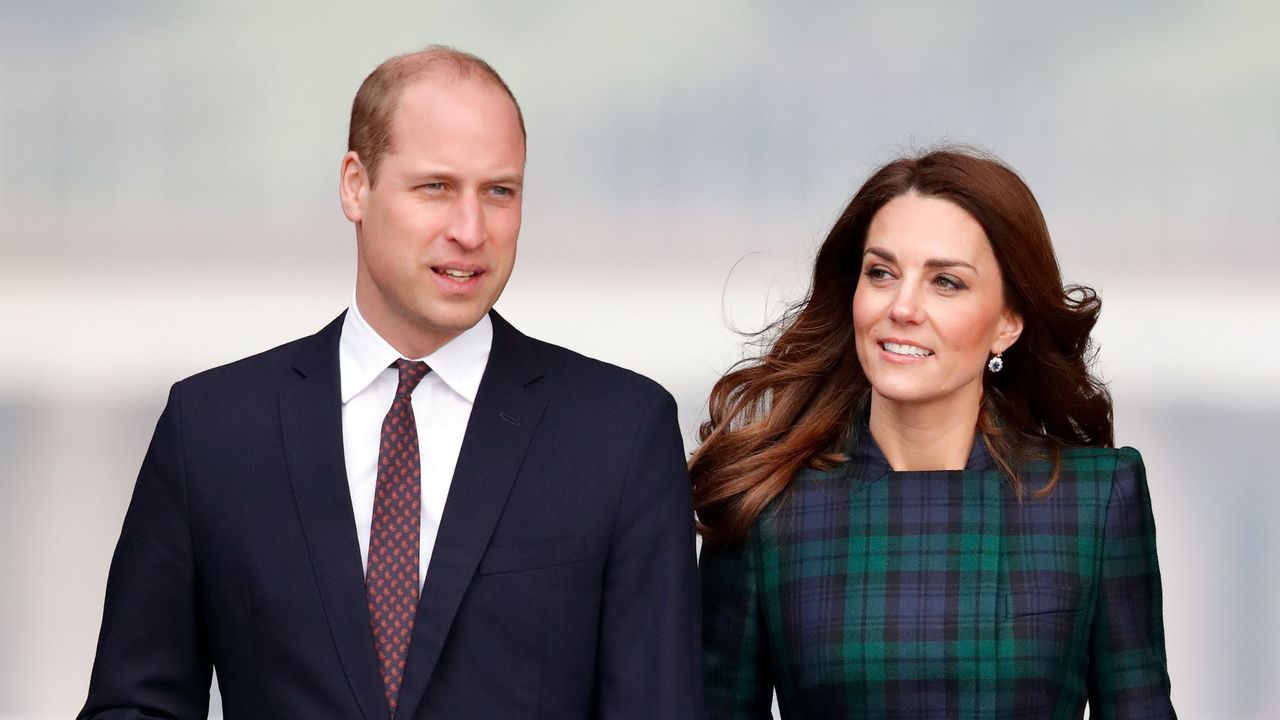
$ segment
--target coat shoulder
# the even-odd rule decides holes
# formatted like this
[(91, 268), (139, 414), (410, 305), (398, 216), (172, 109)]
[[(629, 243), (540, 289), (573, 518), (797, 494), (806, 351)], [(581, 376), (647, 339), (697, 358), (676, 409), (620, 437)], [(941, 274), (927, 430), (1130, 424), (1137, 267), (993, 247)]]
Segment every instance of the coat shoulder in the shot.
[(575, 396), (625, 398), (635, 402), (652, 402), (656, 400), (671, 400), (671, 394), (657, 382), (637, 372), (580, 353), (558, 345), (535, 339), (528, 338), (541, 359), (545, 380), (556, 387), (558, 391), (567, 392)]
[(341, 315), (317, 333), (287, 342), (270, 349), (197, 373), (181, 380), (174, 386), (186, 397), (224, 398), (230, 396), (248, 398), (259, 397), (274, 398), (284, 380), (297, 378), (301, 368), (311, 368), (337, 362), (337, 344), (343, 316)]
[[(1090, 497), (1104, 506), (1119, 485), (1122, 492), (1128, 492), (1124, 488), (1145, 481), (1145, 470), (1141, 454), (1132, 447), (1111, 448), (1107, 447), (1076, 447), (1063, 449), (1061, 455), (1057, 487), (1049, 497), (1065, 500), (1073, 498), (1078, 502)], [(1052, 473), (1052, 464), (1046, 461), (1037, 461), (1030, 466), (1027, 473), (1031, 488), (1047, 483)]]
[(185, 394), (196, 395), (260, 391), (263, 385), (275, 385), (281, 376), (291, 372), (291, 360), (305, 339), (293, 341), (259, 353), (199, 372), (181, 380), (178, 384)]
[(1130, 470), (1143, 464), (1141, 454), (1135, 448), (1129, 447), (1112, 448), (1108, 447), (1075, 447), (1064, 449), (1061, 454), (1061, 467), (1064, 473), (1068, 471), (1081, 474), (1096, 475), (1106, 479), (1120, 470)]

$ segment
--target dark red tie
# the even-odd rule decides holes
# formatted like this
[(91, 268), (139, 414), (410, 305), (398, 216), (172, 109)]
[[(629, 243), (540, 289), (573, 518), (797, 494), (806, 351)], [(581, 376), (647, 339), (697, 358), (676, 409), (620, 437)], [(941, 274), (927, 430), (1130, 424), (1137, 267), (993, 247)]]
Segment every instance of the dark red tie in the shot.
[(399, 381), (395, 396), (382, 425), (374, 503), (370, 536), (366, 582), (370, 617), (385, 695), (392, 717), (395, 715), (419, 597), (419, 560), (421, 487), (419, 447), (415, 420), (410, 398), (412, 391), (430, 370), (425, 363), (399, 359), (393, 365), (399, 372)]

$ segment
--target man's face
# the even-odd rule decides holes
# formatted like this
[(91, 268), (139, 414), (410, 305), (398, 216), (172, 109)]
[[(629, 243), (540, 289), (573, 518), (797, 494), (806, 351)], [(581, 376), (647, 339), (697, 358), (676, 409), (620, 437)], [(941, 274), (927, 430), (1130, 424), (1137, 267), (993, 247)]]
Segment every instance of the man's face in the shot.
[(525, 146), (515, 107), (504, 91), (491, 82), (474, 77), (445, 77), (419, 79), (402, 90), (391, 124), (391, 149), (382, 156), (373, 186), (355, 153), (348, 153), (342, 164), (341, 194), (344, 213), (356, 224), (358, 252), (356, 299), (362, 315), (394, 347), (409, 358), (425, 356), (477, 323), (498, 299), (512, 271), (520, 225)]

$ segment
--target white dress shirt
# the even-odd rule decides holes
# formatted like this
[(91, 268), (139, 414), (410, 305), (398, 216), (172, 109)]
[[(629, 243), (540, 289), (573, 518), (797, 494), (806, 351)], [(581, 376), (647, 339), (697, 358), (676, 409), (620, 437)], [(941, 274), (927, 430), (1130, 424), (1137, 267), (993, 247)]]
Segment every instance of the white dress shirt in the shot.
[[(468, 421), (491, 348), (493, 329), (487, 314), (481, 321), (427, 357), (413, 359), (425, 361), (431, 370), (413, 391), (411, 398), (418, 435), (421, 462), (420, 589), (424, 581)], [(390, 365), (402, 356), (374, 330), (360, 314), (354, 298), (344, 320), (339, 347), (344, 455), (363, 567), (367, 570), (369, 539), (376, 486), (376, 473), (382, 423), (391, 405), (398, 385), (398, 371)]]

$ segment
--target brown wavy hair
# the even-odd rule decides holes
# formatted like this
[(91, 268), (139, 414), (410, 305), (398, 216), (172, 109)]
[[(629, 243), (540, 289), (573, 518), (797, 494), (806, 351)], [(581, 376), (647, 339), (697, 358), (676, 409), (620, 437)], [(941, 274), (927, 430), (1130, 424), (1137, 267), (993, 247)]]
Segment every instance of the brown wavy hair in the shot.
[(708, 544), (730, 545), (742, 542), (759, 514), (787, 488), (793, 476), (806, 467), (829, 469), (846, 459), (841, 450), (850, 439), (859, 406), (868, 399), (870, 386), (855, 352), (851, 301), (860, 276), (866, 234), (874, 214), (890, 200), (909, 192), (948, 200), (969, 213), (984, 228), (1002, 273), (1005, 302), (1024, 319), (1019, 340), (1004, 352), (1004, 371), (984, 374), (984, 391), (977, 429), (1020, 499), (1026, 492), (1018, 469), (1034, 458), (1053, 462), (1052, 479), (1034, 495), (1045, 498), (1057, 483), (1061, 449), (1070, 446), (1109, 446), (1113, 445), (1112, 400), (1105, 386), (1089, 369), (1094, 353), (1089, 338), (1102, 304), (1091, 287), (1064, 284), (1043, 215), (1029, 188), (1013, 170), (995, 158), (975, 150), (950, 147), (892, 161), (875, 172), (854, 195), (819, 248), (808, 295), (754, 337), (763, 350), (760, 356), (743, 360), (714, 385), (709, 401), (709, 420), (700, 426), (700, 446), (689, 461), (700, 533)]

